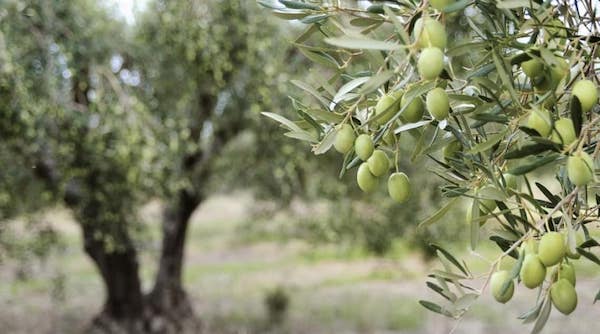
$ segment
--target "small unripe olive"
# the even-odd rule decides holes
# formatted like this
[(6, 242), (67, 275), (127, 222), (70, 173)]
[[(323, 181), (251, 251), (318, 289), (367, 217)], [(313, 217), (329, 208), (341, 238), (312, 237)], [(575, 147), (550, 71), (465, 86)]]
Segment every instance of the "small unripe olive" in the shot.
[(547, 267), (553, 266), (558, 263), (564, 258), (566, 251), (566, 247), (564, 238), (562, 234), (557, 232), (548, 232), (542, 236), (539, 243), (538, 252), (539, 258), (543, 264)]
[(525, 254), (537, 254), (538, 252), (538, 242), (534, 239), (527, 239), (521, 246), (521, 251), (525, 252)]
[(375, 115), (377, 116), (383, 114), (383, 116), (379, 117), (376, 121), (378, 125), (383, 125), (389, 121), (393, 117), (397, 110), (396, 99), (391, 95), (385, 95), (379, 99), (376, 105), (375, 110)]
[(438, 120), (442, 120), (448, 117), (449, 109), (450, 108), (448, 96), (444, 90), (444, 89), (437, 87), (428, 92), (426, 99), (426, 106), (428, 111), (434, 119)]
[(399, 140), (400, 135), (399, 133), (397, 137), (395, 134), (393, 129), (390, 129), (384, 134), (383, 139), (384, 143), (385, 143), (388, 145), (393, 145), (395, 144), (397, 140)]
[(554, 129), (552, 133), (551, 140), (556, 143), (560, 144), (569, 145), (577, 139), (575, 132), (574, 126), (572, 120), (568, 118), (559, 118), (554, 124)]
[(535, 78), (543, 74), (543, 64), (540, 60), (536, 58), (532, 58), (532, 59), (522, 62), (521, 65), (523, 72), (530, 78)]
[(444, 61), (443, 63), (444, 56), (442, 52), (439, 48), (435, 47), (429, 47), (422, 50), (421, 54), (419, 57), (417, 64), (418, 71), (422, 79), (427, 80), (431, 80), (435, 79), (442, 73), (444, 66)]
[(564, 279), (559, 279), (557, 282), (553, 283), (550, 289), (550, 294), (551, 300), (554, 306), (563, 314), (567, 315), (573, 312), (577, 305), (577, 294), (575, 289), (568, 280)]
[[(512, 297), (514, 293), (514, 281), (513, 283), (509, 272), (505, 270), (495, 272), (490, 279), (490, 286), (492, 294), (497, 301), (501, 303), (505, 303), (509, 301)], [(510, 280), (510, 282), (507, 290), (502, 294), (502, 288), (505, 283)]]
[(477, 196), (480, 197), (479, 200), (479, 207), (481, 212), (486, 213), (491, 213), (497, 206), (497, 204), (495, 200), (490, 198), (487, 198), (486, 193), (490, 191), (490, 190), (495, 188), (491, 185), (485, 185), (477, 191)]
[(580, 151), (569, 157), (567, 161), (567, 174), (569, 179), (574, 185), (578, 186), (582, 186), (588, 184), (594, 180), (594, 163), (591, 157), (587, 153)]
[(598, 99), (598, 94), (596, 85), (592, 81), (588, 80), (581, 80), (574, 84), (572, 91), (572, 95), (577, 97), (580, 103), (583, 112), (587, 112), (591, 110), (593, 106), (597, 103)]
[(442, 49), (446, 48), (447, 40), (447, 36), (445, 27), (439, 22), (435, 20), (429, 18), (425, 18), (425, 20), (419, 18), (415, 23), (413, 33), (417, 42), (417, 44), (420, 48), (435, 47)]
[(447, 160), (456, 156), (457, 152), (461, 151), (462, 149), (462, 144), (457, 140), (453, 140), (444, 147), (443, 151), (443, 155), (446, 160)]
[(576, 277), (575, 270), (572, 264), (570, 263), (562, 263), (558, 268), (558, 278), (560, 279), (564, 279), (568, 280), (571, 284), (571, 285), (575, 287), (576, 285)]
[(527, 254), (522, 265), (520, 272), (520, 276), (522, 281), (525, 286), (531, 289), (535, 288), (541, 285), (545, 279), (546, 273), (546, 268), (540, 260), (537, 254)]
[(450, 4), (455, 2), (455, 0), (429, 0), (429, 4), (434, 8), (440, 11), (441, 11)]
[(370, 172), (375, 176), (380, 176), (387, 172), (389, 168), (389, 160), (386, 154), (381, 150), (374, 150), (371, 156), (368, 158), (367, 162)]
[(411, 192), (410, 182), (408, 178), (405, 173), (399, 172), (391, 174), (388, 180), (388, 191), (391, 198), (397, 202), (402, 203), (408, 200), (410, 196)]
[(351, 125), (347, 124), (343, 124), (336, 134), (334, 142), (334, 147), (339, 153), (345, 154), (351, 150), (353, 146), (356, 137), (353, 129)]
[(562, 58), (556, 58), (558, 65), (551, 65), (549, 73), (546, 74), (543, 80), (542, 80), (535, 86), (539, 89), (543, 91), (555, 89), (560, 83), (563, 78), (567, 75), (569, 71), (569, 67), (566, 61)]
[(369, 193), (375, 190), (378, 184), (378, 180), (376, 176), (374, 176), (369, 170), (368, 163), (362, 163), (359, 167), (357, 173), (357, 182), (360, 189), (365, 192)]
[(552, 127), (552, 123), (550, 114), (548, 110), (541, 108), (534, 108), (531, 112), (528, 119), (527, 126), (535, 130), (543, 137), (547, 137), (551, 133)]
[(354, 147), (357, 155), (361, 160), (366, 161), (371, 155), (374, 149), (374, 144), (372, 138), (367, 134), (361, 134), (356, 138)]
[[(411, 102), (402, 113), (401, 116), (404, 120), (409, 123), (413, 123), (417, 122), (421, 120), (424, 112), (424, 108), (423, 103), (421, 97), (416, 96)], [(408, 104), (408, 100), (405, 94), (401, 100), (401, 108), (404, 108), (405, 105)]]

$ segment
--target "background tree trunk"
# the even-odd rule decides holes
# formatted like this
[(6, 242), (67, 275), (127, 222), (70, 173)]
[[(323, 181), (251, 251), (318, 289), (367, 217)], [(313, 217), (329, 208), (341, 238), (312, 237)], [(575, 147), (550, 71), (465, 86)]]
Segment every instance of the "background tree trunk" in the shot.
[(154, 287), (148, 297), (150, 311), (153, 315), (152, 332), (171, 332), (194, 331), (199, 330), (200, 323), (195, 316), (193, 309), (183, 285), (182, 276), (184, 260), (186, 236), (191, 216), (196, 208), (203, 200), (203, 196), (186, 190), (180, 190), (176, 201), (166, 209), (163, 221), (163, 238), (159, 266)]
[(119, 332), (136, 333), (141, 333), (143, 329), (144, 303), (138, 269), (137, 253), (128, 238), (126, 244), (121, 244), (118, 251), (107, 252), (105, 242), (96, 238), (98, 230), (91, 224), (83, 224), (84, 248), (99, 270), (106, 290), (106, 300), (102, 311), (95, 319), (92, 325), (93, 329), (111, 333)]

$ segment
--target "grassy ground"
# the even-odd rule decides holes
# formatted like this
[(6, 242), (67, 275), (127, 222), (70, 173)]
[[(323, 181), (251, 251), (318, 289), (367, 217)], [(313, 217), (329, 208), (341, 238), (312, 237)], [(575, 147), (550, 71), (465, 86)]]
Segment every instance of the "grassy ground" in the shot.
[[(254, 204), (249, 196), (211, 198), (195, 215), (189, 237), (185, 282), (198, 314), (203, 320), (209, 333), (450, 333), (484, 333), (527, 332), (529, 327), (521, 325), (516, 317), (533, 305), (535, 293), (519, 286), (515, 299), (505, 305), (494, 303), (489, 296), (483, 296), (460, 322), (429, 313), (418, 305), (419, 298), (435, 299), (426, 288), (423, 279), (430, 267), (398, 241), (391, 255), (385, 258), (375, 258), (356, 248), (329, 245), (316, 247), (298, 240), (280, 241), (269, 236), (247, 238), (248, 224), (263, 224), (248, 221), (248, 209)], [(17, 280), (15, 274), (18, 268), (15, 263), (5, 263), (0, 271), (0, 333), (81, 333), (89, 319), (100, 309), (103, 300), (102, 286), (91, 263), (82, 253), (80, 236), (76, 226), (64, 211), (54, 211), (49, 218), (58, 223), (65, 236), (66, 248), (61, 252), (53, 255), (43, 264), (32, 260), (27, 280)], [(553, 312), (545, 333), (584, 332), (597, 318), (598, 308), (591, 303), (599, 283), (590, 275), (578, 278), (580, 305), (571, 318)], [(280, 324), (273, 324), (265, 307), (265, 295), (280, 286), (290, 297), (289, 309)], [(155, 229), (150, 227), (150, 239), (141, 258), (145, 287), (149, 287), (154, 270), (153, 259), (159, 248)], [(146, 221), (153, 227), (160, 208), (155, 203), (142, 211)], [(484, 272), (488, 264), (474, 256), (468, 256), (470, 264), (480, 272)], [(595, 272), (586, 265), (579, 271), (588, 274)], [(484, 248), (483, 254), (491, 259), (493, 251)], [(269, 223), (286, 224), (284, 218)], [(481, 286), (482, 282), (473, 282), (474, 286)]]

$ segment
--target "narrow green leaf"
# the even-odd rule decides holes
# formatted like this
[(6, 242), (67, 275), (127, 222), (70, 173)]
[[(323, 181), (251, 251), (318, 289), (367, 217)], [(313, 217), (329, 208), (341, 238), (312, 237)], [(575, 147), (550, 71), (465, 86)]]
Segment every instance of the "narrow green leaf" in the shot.
[(290, 120), (278, 114), (273, 113), (269, 112), (261, 112), (261, 114), (274, 120), (278, 122), (290, 130), (296, 132), (302, 132), (305, 130), (303, 130), (293, 122)]
[(302, 19), (308, 15), (308, 13), (300, 11), (280, 10), (276, 10), (272, 12), (274, 16), (278, 17), (285, 20), (298, 20)]
[(382, 19), (367, 17), (361, 17), (353, 19), (350, 22), (351, 25), (359, 27), (365, 27), (373, 25), (382, 22)]
[(527, 173), (556, 160), (561, 156), (558, 154), (550, 154), (545, 156), (537, 158), (532, 159), (526, 164), (513, 168), (508, 171), (509, 174), (518, 175), (522, 175)]
[(548, 294), (548, 296), (539, 314), (539, 316), (532, 330), (531, 334), (536, 334), (540, 332), (544, 327), (548, 319), (551, 312), (551, 302)]
[(290, 0), (279, 0), (279, 2), (286, 6), (286, 7), (294, 9), (303, 9), (316, 10), (320, 10), (320, 7), (307, 3), (298, 1)]
[(302, 130), (300, 131), (291, 131), (283, 134), (285, 135), (285, 136), (296, 139), (313, 143), (315, 143), (317, 140), (314, 135), (307, 131)]
[(320, 23), (326, 20), (330, 15), (328, 14), (316, 14), (312, 15), (309, 15), (302, 19), (301, 20), (302, 23), (307, 24)]
[(492, 52), (495, 65), (499, 76), (502, 81), (504, 86), (509, 92), (511, 96), (513, 103), (519, 104), (520, 99), (513, 85), (513, 81), (510, 74), (507, 70), (504, 62), (497, 50)]
[(583, 122), (582, 110), (580, 101), (579, 100), (576, 96), (572, 96), (570, 104), (570, 111), (571, 119), (572, 119), (575, 130), (576, 136), (580, 135)]
[(358, 94), (368, 94), (382, 86), (385, 82), (389, 81), (392, 76), (394, 75), (393, 71), (387, 70), (379, 73), (371, 77), (363, 86), (358, 92)]
[(500, 9), (505, 9), (526, 8), (531, 8), (535, 9), (539, 8), (539, 4), (534, 1), (528, 0), (498, 0), (497, 4), (496, 2), (496, 7)]
[(436, 244), (432, 243), (430, 246), (435, 249), (439, 252), (448, 260), (467, 276), (468, 276), (468, 272), (467, 271), (458, 261), (452, 254), (444, 249), (440, 246)]
[(449, 201), (432, 215), (424, 220), (418, 224), (418, 228), (423, 228), (428, 226), (436, 222), (440, 219), (454, 206), (457, 201), (457, 198), (453, 198), (453, 199)]
[(385, 13), (392, 22), (394, 25), (396, 32), (399, 36), (402, 44), (406, 45), (410, 44), (410, 39), (408, 35), (404, 29), (402, 22), (398, 19), (396, 15), (388, 6), (384, 6), (383, 8)]
[(384, 41), (375, 40), (364, 37), (340, 36), (342, 37), (335, 37), (325, 38), (324, 41), (329, 44), (339, 47), (349, 49), (359, 49), (382, 50), (387, 50), (389, 51), (401, 49), (401, 45), (396, 43)]
[(577, 250), (579, 253), (580, 254), (596, 264), (600, 265), (600, 259), (594, 254), (590, 252), (585, 250), (581, 247), (577, 247)]
[(298, 80), (291, 80), (291, 83), (307, 92), (317, 99), (325, 108), (328, 108), (328, 102), (319, 92), (309, 85), (308, 84)]
[(530, 156), (539, 154), (549, 150), (553, 150), (555, 146), (542, 143), (536, 143), (532, 144), (525, 145), (517, 149), (512, 150), (507, 152), (504, 156), (505, 159), (516, 159)]
[(505, 130), (502, 131), (496, 134), (489, 136), (487, 141), (478, 144), (473, 147), (469, 150), (468, 149), (467, 153), (474, 154), (486, 151), (491, 148), (503, 139), (507, 132), (506, 128)]
[(334, 129), (327, 133), (321, 142), (314, 146), (313, 151), (315, 155), (319, 155), (327, 152), (333, 145), (337, 133), (338, 132)]
[(427, 301), (423, 300), (420, 300), (419, 302), (422, 306), (431, 311), (437, 313), (444, 315), (447, 315), (443, 312), (443, 308), (439, 305), (432, 302)]

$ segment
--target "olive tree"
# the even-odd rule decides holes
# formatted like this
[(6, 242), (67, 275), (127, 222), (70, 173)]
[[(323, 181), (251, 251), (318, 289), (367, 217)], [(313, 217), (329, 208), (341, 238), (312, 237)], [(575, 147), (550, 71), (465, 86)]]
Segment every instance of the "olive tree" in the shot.
[[(480, 287), (466, 264), (438, 245), (433, 245), (444, 268), (429, 275), (427, 286), (440, 295), (446, 302), (420, 301), (424, 308), (459, 319), (487, 288), (501, 304), (510, 300), (516, 288), (540, 290), (531, 310), (520, 316), (526, 322), (536, 321), (533, 332), (540, 331), (553, 308), (565, 314), (574, 312), (578, 300), (573, 263), (583, 257), (600, 265), (596, 252), (597, 243), (589, 230), (598, 219), (600, 200), (597, 194), (596, 165), (600, 149), (597, 144), (600, 127), (596, 70), (598, 31), (594, 3), (590, 1), (494, 1), (482, 0), (460, 1), (446, 0), (414, 1), (406, 0), (359, 2), (338, 0), (324, 1), (260, 0), (259, 4), (285, 20), (298, 20), (307, 27), (295, 44), (321, 70), (322, 79), (317, 85), (299, 84), (313, 100), (307, 105), (293, 104), (301, 118), (292, 120), (267, 114), (288, 131), (286, 135), (312, 143), (312, 151), (317, 155), (334, 149), (341, 155), (342, 175), (356, 169), (356, 186), (366, 193), (385, 191), (400, 205), (419, 192), (421, 186), (401, 168), (401, 162), (429, 159), (428, 174), (437, 176), (443, 183), (439, 190), (446, 199), (435, 213), (418, 224), (423, 229), (443, 222), (452, 208), (460, 204), (468, 206), (465, 229), (470, 235), (470, 247), (475, 253), (484, 236), (499, 247), (498, 257), (492, 260), (484, 282)], [(409, 157), (398, 153), (407, 144), (412, 151)], [(509, 258), (515, 259), (507, 271), (500, 265)]]
[[(137, 27), (128, 27), (113, 18), (107, 9), (95, 2), (86, 0), (61, 2), (11, 0), (0, 4), (0, 164), (5, 172), (0, 177), (0, 201), (2, 219), (51, 205), (64, 204), (71, 209), (82, 230), (84, 247), (100, 274), (106, 291), (104, 305), (93, 326), (106, 331), (147, 332), (179, 332), (185, 329), (195, 330), (196, 322), (182, 283), (185, 239), (191, 213), (209, 194), (208, 179), (218, 173), (213, 164), (225, 146), (243, 130), (264, 124), (253, 120), (259, 118), (258, 109), (275, 109), (284, 94), (271, 94), (278, 86), (280, 62), (269, 62), (266, 54), (286, 53), (286, 48), (273, 47), (275, 26), (261, 22), (264, 15), (253, 4), (235, 0), (217, 2), (151, 2)], [(151, 292), (143, 291), (138, 258), (146, 242), (136, 233), (144, 227), (138, 221), (137, 208), (151, 197), (163, 198), (167, 202), (158, 269)]]

